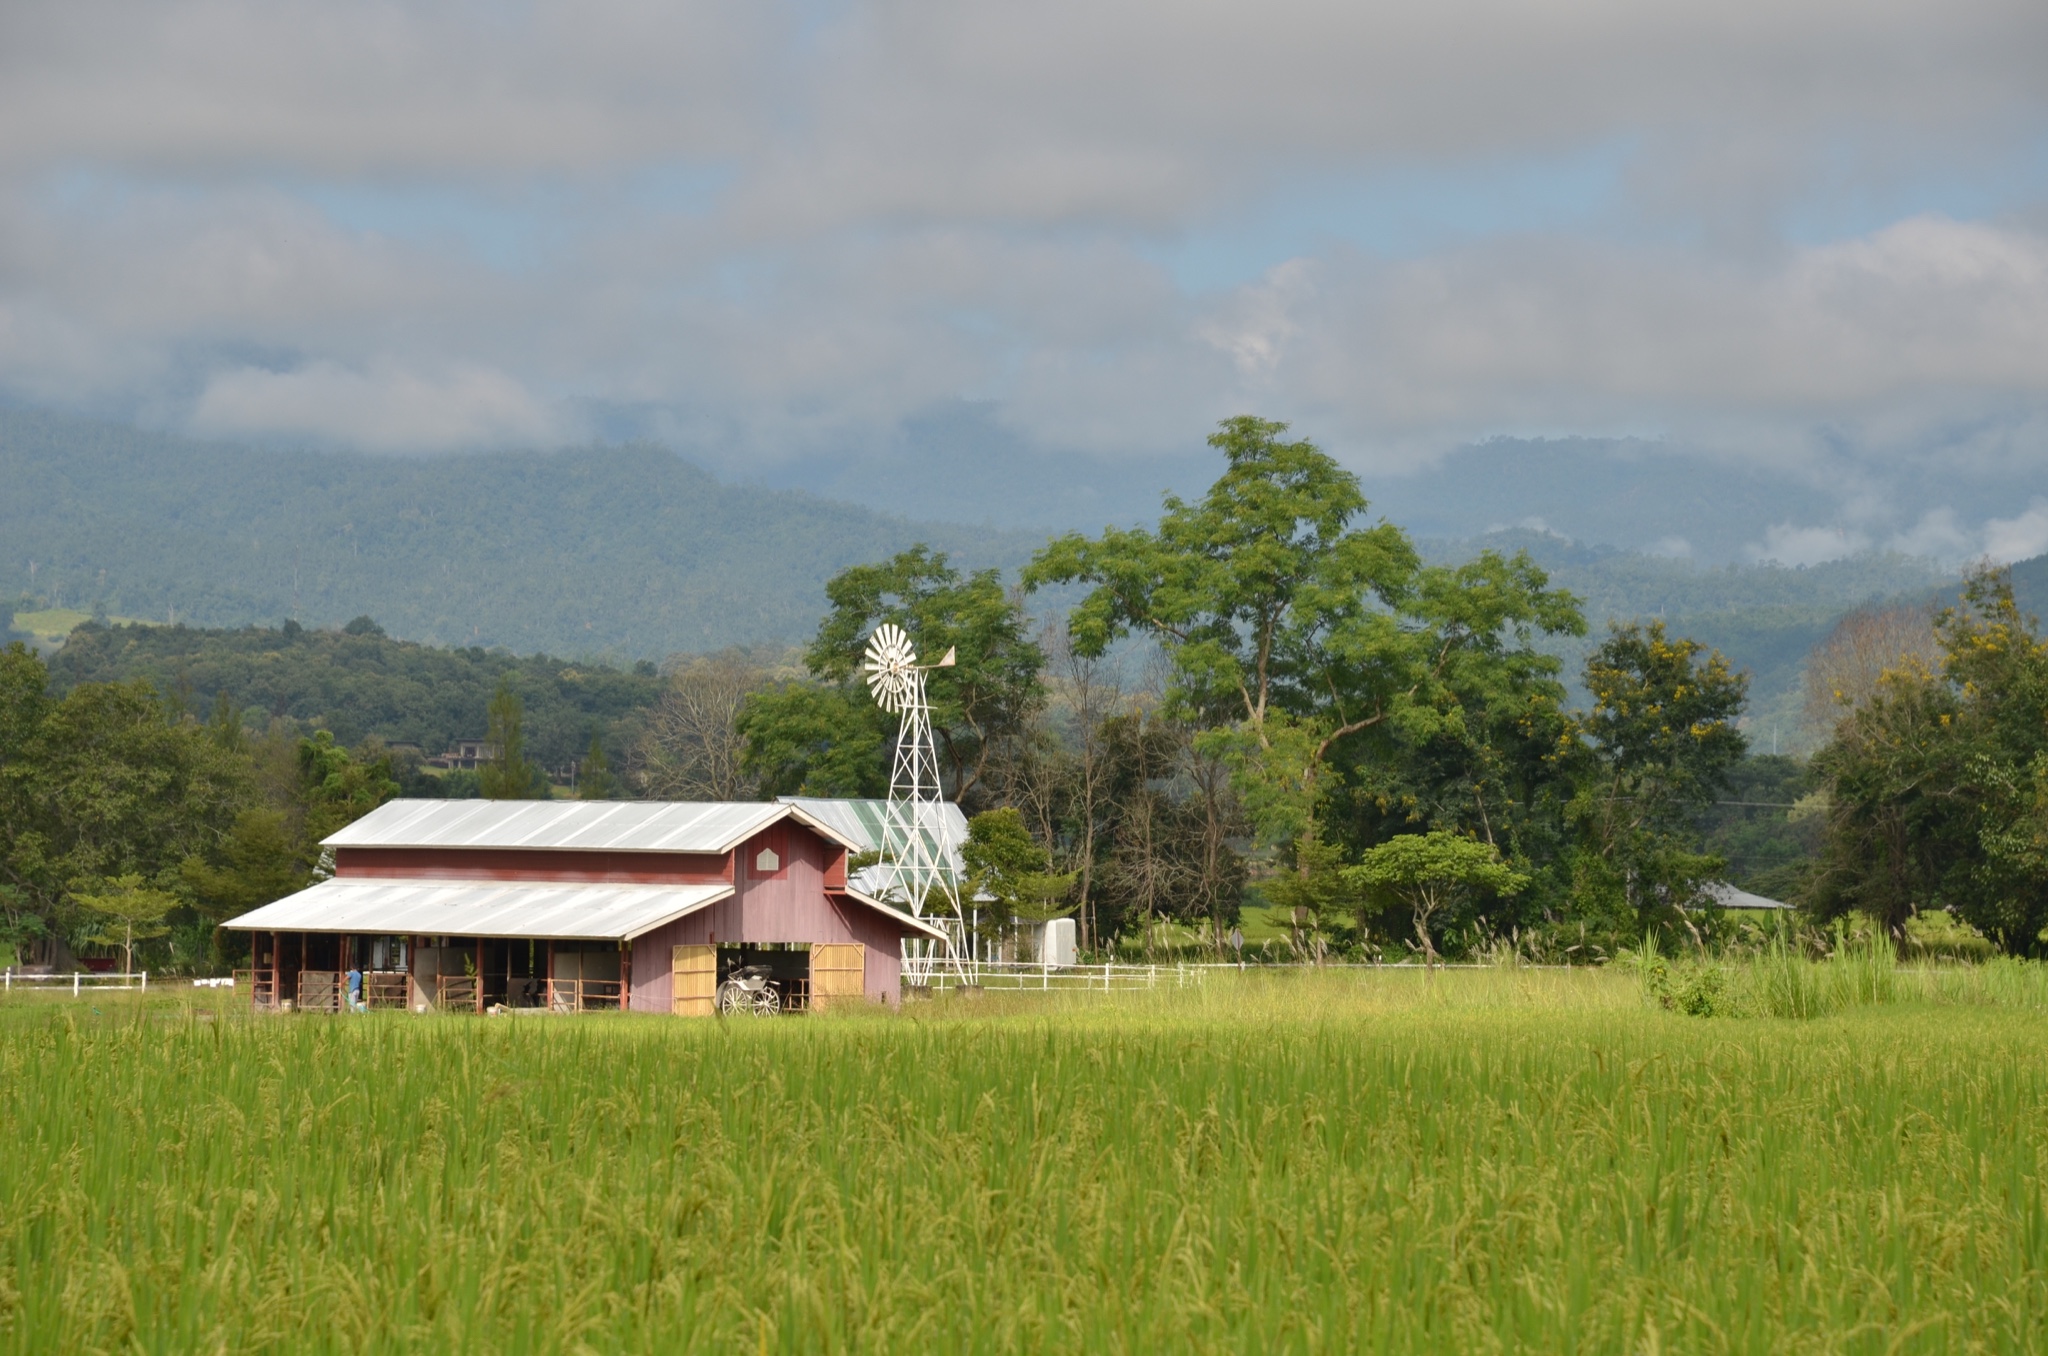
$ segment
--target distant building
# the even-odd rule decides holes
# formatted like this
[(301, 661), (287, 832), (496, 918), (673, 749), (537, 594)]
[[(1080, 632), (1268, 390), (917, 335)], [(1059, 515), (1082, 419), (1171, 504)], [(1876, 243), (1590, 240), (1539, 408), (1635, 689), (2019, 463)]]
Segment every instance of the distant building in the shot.
[(425, 760), (426, 765), (440, 769), (474, 771), (478, 770), (497, 756), (497, 747), (486, 739), (458, 739), (450, 750)]
[(1725, 882), (1710, 882), (1703, 887), (1703, 892), (1714, 906), (1727, 910), (1770, 911), (1793, 910), (1794, 905), (1741, 890)]
[(868, 846), (861, 836), (842, 831), (843, 813), (819, 813), (819, 804), (401, 800), (390, 802), (324, 841), (334, 854), (334, 877), (225, 923), (251, 934), (257, 1006), (340, 1010), (351, 971), (361, 972), (365, 1003), (422, 1010), (506, 1007), (710, 1015), (716, 984), (741, 965), (766, 965), (790, 1006), (861, 998), (897, 1001), (904, 938), (943, 939), (940, 931), (848, 881), (848, 856)]

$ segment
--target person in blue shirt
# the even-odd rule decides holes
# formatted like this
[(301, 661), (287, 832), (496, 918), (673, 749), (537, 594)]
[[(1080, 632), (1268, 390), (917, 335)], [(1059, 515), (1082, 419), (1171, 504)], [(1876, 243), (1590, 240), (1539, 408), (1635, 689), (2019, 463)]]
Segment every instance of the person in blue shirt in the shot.
[(363, 976), (360, 969), (352, 967), (347, 972), (346, 978), (348, 1007), (350, 1011), (359, 1013), (367, 1010), (362, 998)]

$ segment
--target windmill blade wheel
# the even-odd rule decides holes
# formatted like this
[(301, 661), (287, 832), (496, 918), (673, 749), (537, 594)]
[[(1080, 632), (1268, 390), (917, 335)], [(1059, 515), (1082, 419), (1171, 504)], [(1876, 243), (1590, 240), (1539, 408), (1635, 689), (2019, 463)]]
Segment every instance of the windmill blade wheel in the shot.
[(869, 639), (863, 664), (871, 694), (879, 706), (888, 711), (897, 712), (905, 708), (916, 674), (917, 655), (906, 632), (894, 623), (885, 623), (876, 629)]

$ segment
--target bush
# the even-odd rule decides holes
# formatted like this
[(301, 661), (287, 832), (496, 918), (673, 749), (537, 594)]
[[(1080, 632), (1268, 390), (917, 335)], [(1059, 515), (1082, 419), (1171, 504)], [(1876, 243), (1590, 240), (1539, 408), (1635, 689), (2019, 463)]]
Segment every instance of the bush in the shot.
[(1997, 949), (1979, 932), (1947, 910), (1931, 910), (1914, 914), (1905, 923), (1906, 940), (1903, 951), (1911, 959), (1943, 959), (1979, 962), (1989, 959)]

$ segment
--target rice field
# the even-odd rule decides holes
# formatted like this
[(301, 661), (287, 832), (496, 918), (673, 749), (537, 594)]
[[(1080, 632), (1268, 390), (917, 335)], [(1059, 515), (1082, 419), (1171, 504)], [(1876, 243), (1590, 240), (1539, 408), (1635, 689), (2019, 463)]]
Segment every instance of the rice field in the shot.
[(2047, 1322), (2048, 986), (2031, 966), (1897, 976), (1889, 994), (1804, 1018), (1690, 1016), (1646, 1001), (1642, 982), (1618, 972), (1219, 974), (1198, 992), (939, 1000), (905, 1013), (722, 1023), (639, 1018), (249, 1017), (219, 998), (11, 1002), (0, 1022), (0, 1348), (19, 1351), (1499, 1351), (2038, 1351)]

